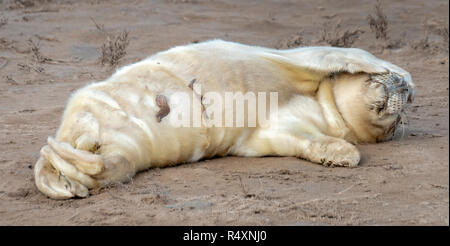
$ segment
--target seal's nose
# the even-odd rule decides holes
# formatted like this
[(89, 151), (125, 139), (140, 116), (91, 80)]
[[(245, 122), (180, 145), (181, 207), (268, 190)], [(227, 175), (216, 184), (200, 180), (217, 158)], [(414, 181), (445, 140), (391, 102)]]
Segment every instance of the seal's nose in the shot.
[(406, 81), (403, 77), (396, 75), (398, 76), (398, 80), (393, 83), (392, 88), (388, 88), (388, 92), (390, 90), (392, 90), (391, 94), (399, 94), (405, 97), (406, 97), (406, 104), (410, 104), (413, 102), (414, 96), (414, 90)]
[(414, 96), (414, 89), (402, 76), (398, 75), (396, 75), (397, 79), (395, 81), (391, 86), (391, 88), (388, 87), (388, 91), (392, 90), (391, 94), (399, 94), (405, 97), (406, 97), (406, 104), (410, 104), (413, 102)]
[(404, 77), (398, 74), (393, 72), (388, 73), (375, 75), (372, 78), (374, 82), (382, 84), (384, 86), (387, 102), (386, 112), (390, 114), (395, 114), (403, 110), (406, 105), (412, 102), (414, 93), (414, 89), (408, 84)]

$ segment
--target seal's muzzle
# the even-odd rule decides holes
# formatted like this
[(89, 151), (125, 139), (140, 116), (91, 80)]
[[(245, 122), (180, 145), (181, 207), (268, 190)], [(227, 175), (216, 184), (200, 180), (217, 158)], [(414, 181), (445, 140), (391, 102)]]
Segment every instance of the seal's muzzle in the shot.
[(391, 72), (388, 73), (373, 75), (370, 78), (373, 82), (383, 84), (385, 91), (385, 104), (384, 113), (391, 114), (395, 114), (401, 112), (407, 104), (412, 103), (412, 98), (413, 90), (408, 84), (403, 77), (398, 74)]

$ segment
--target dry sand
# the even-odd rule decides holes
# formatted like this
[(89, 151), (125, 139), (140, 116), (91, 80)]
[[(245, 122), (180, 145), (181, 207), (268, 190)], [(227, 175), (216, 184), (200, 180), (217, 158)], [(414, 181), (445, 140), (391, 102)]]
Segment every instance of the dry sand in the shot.
[[(388, 41), (376, 40), (368, 25), (367, 16), (373, 13), (374, 1), (327, 1), (323, 0), (287, 1), (196, 0), (124, 1), (77, 1), (73, 0), (33, 1), (0, 0), (0, 225), (449, 225), (449, 110), (448, 1), (424, 1), (420, 0), (384, 1), (383, 5), (389, 22)], [(403, 135), (390, 142), (357, 146), (362, 151), (362, 160), (359, 168), (328, 168), (295, 158), (221, 158), (169, 168), (149, 170), (138, 174), (130, 183), (113, 186), (96, 191), (89, 198), (60, 201), (50, 200), (35, 188), (32, 169), (41, 148), (49, 135), (54, 135), (67, 100), (71, 93), (89, 82), (103, 80), (112, 74), (113, 70), (99, 63), (100, 49), (106, 35), (96, 28), (90, 17), (103, 26), (106, 32), (117, 33), (125, 29), (129, 31), (130, 44), (126, 55), (120, 62), (120, 66), (140, 60), (156, 52), (177, 45), (216, 38), (256, 45), (279, 48), (324, 44), (318, 41), (327, 22), (332, 26), (340, 21), (341, 32), (358, 29), (363, 31), (351, 46), (365, 49), (410, 71), (417, 86), (414, 104), (407, 110), (409, 122)], [(39, 44), (41, 54), (54, 60), (46, 63), (36, 63), (28, 42), (30, 38)]]

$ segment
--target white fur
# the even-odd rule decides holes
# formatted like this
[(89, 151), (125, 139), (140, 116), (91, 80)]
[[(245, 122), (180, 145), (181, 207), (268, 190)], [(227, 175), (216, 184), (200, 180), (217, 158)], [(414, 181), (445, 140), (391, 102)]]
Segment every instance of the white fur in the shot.
[[(67, 143), (75, 148), (65, 148), (76, 156), (77, 145), (91, 151), (92, 159), (101, 158), (105, 168), (101, 173), (89, 176), (70, 166), (67, 156), (58, 156), (51, 147), (46, 145), (35, 169), (36, 184), (41, 191), (55, 199), (87, 195), (85, 187), (93, 187), (91, 178), (99, 185), (128, 180), (138, 171), (150, 168), (195, 161), (217, 155), (262, 156), (269, 155), (296, 156), (327, 165), (357, 166), (360, 158), (357, 149), (345, 140), (356, 142), (373, 140), (362, 133), (372, 131), (364, 125), (378, 120), (375, 114), (367, 110), (361, 88), (370, 74), (394, 71), (404, 76), (413, 89), (413, 85), (409, 73), (398, 67), (375, 57), (366, 51), (351, 48), (309, 47), (286, 50), (277, 50), (217, 40), (207, 42), (176, 47), (156, 54), (142, 61), (121, 68), (106, 81), (88, 85), (75, 93), (69, 101), (56, 137), (55, 145)], [(178, 92), (188, 93), (191, 103), (194, 96), (188, 84), (194, 79), (201, 85), (202, 93), (215, 92), (223, 96), (225, 92), (266, 92), (277, 92), (280, 106), (278, 116), (271, 119), (268, 127), (173, 127), (167, 118), (183, 105), (178, 98), (169, 99)], [(157, 95), (167, 96), (171, 112), (159, 123), (155, 117), (160, 108), (154, 103)], [(328, 78), (331, 73), (341, 73), (349, 75), (338, 76), (334, 82)], [(67, 182), (57, 178), (58, 172), (64, 172)], [(353, 94), (346, 94), (345, 86), (351, 86)], [(346, 104), (335, 104), (349, 101), (354, 110)], [(347, 97), (347, 101), (333, 99)], [(72, 188), (64, 188), (68, 181)], [(388, 118), (386, 125), (394, 119)]]

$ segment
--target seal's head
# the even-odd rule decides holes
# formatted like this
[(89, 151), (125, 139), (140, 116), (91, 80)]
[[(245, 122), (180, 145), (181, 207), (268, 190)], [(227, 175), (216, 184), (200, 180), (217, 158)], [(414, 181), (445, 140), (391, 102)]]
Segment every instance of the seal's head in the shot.
[(405, 115), (404, 111), (408, 104), (412, 103), (414, 95), (414, 84), (403, 76), (393, 72), (379, 74), (351, 74), (353, 75), (346, 74), (338, 75), (334, 87), (336, 104), (341, 113), (344, 120), (352, 131), (357, 140), (352, 142), (380, 142), (390, 140), (394, 135), (395, 131), (403, 120)]

